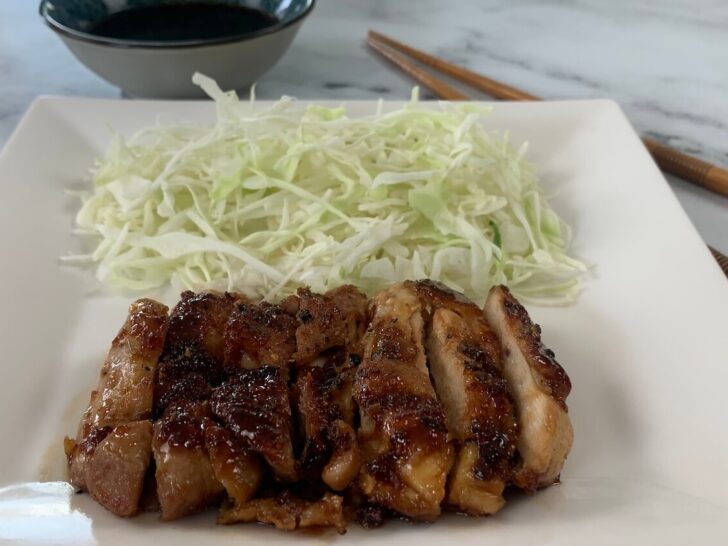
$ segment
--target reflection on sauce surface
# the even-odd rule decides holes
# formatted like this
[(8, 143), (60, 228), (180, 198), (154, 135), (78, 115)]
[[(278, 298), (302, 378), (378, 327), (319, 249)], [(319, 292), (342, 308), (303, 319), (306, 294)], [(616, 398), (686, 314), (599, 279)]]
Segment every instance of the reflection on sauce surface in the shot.
[(207, 3), (187, 2), (128, 8), (103, 18), (89, 29), (90, 33), (100, 36), (118, 39), (161, 42), (226, 38), (254, 33), (274, 25), (279, 21), (275, 17), (259, 10), (242, 6), (219, 3)]

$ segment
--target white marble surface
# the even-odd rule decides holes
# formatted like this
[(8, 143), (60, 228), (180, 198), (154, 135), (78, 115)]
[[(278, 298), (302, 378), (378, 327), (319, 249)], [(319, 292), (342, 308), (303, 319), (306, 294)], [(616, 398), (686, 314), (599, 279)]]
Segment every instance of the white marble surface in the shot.
[[(598, 0), (462, 0), (455, 2), (440, 0), (321, 0), (286, 57), (258, 84), (258, 97), (275, 98), (284, 93), (304, 98), (405, 98), (412, 83), (366, 49), (364, 40), (367, 28), (372, 28), (546, 98), (612, 97), (620, 102), (638, 131), (709, 161), (728, 166), (728, 3), (724, 0), (613, 0), (609, 2)], [(82, 67), (39, 19), (35, 0), (0, 0), (0, 146), (6, 140), (32, 99), (39, 94), (118, 97), (118, 91)], [(728, 200), (670, 177), (670, 183), (706, 242), (728, 254)]]

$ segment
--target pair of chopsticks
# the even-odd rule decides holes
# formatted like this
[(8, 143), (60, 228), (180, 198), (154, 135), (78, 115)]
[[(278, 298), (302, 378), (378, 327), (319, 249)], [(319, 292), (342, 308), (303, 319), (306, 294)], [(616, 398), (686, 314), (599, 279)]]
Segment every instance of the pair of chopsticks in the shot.
[[(428, 88), (440, 98), (445, 100), (462, 101), (471, 100), (468, 96), (414, 63), (410, 59), (414, 59), (440, 72), (498, 99), (514, 101), (533, 101), (542, 99), (538, 97), (428, 54), (374, 31), (369, 31), (366, 44), (422, 85)], [(688, 155), (647, 138), (642, 138), (643, 142), (661, 169), (717, 193), (728, 196), (728, 171), (719, 167)], [(712, 254), (728, 278), (728, 257), (709, 246)]]

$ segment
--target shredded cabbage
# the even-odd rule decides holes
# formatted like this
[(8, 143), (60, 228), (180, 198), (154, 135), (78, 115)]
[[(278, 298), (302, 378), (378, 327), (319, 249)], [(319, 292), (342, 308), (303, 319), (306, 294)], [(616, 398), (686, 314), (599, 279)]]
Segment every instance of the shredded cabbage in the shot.
[(274, 300), (305, 284), (319, 292), (349, 282), (369, 292), (395, 281), (428, 277), (442, 282), (480, 302), (493, 284), (505, 283), (520, 297), (543, 303), (569, 303), (577, 297), (584, 265), (567, 254), (570, 232), (547, 202), (532, 170), (523, 158), (526, 149), (514, 150), (505, 137), (489, 133), (481, 120), (488, 110), (471, 104), (441, 104), (437, 110), (419, 105), (416, 90), (406, 107), (384, 114), (381, 100), (374, 115), (350, 120), (344, 108), (300, 107), (288, 96), (268, 107), (240, 102), (234, 92), (222, 92), (214, 81), (197, 73), (192, 79), (216, 101), (217, 121), (213, 126), (155, 126), (144, 129), (126, 140), (117, 134), (94, 170), (93, 190), (82, 195), (82, 206), (76, 217), (77, 233), (91, 236), (97, 246), (89, 254), (67, 257), (72, 261), (97, 263), (97, 279), (114, 286), (143, 292), (170, 283), (176, 288), (233, 290)]

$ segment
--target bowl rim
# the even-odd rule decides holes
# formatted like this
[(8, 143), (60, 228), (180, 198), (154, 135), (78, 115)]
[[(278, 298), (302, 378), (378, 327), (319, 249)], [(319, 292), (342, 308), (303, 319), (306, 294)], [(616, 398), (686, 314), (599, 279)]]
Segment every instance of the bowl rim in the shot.
[(301, 21), (310, 14), (316, 4), (316, 0), (305, 0), (309, 3), (304, 10), (292, 19), (284, 23), (279, 23), (254, 32), (218, 38), (168, 41), (154, 41), (128, 40), (101, 36), (77, 30), (62, 24), (53, 18), (48, 9), (51, 0), (41, 0), (39, 7), (39, 14), (46, 24), (55, 32), (66, 37), (84, 42), (119, 48), (142, 49), (175, 49), (201, 47), (227, 44), (248, 41), (266, 35), (276, 33)]

